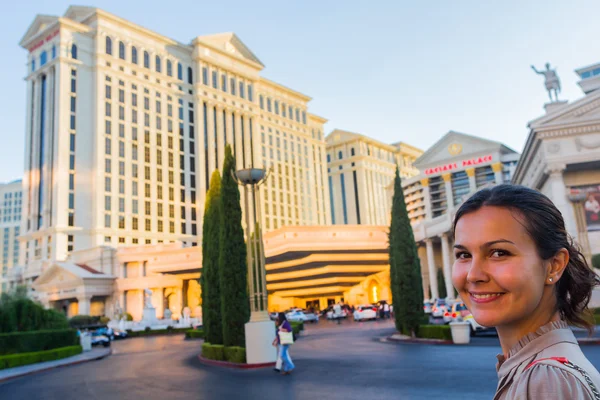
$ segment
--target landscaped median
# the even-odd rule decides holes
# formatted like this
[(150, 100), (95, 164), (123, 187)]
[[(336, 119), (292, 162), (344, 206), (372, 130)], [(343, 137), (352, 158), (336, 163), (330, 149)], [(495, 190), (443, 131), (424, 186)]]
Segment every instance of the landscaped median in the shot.
[(204, 339), (204, 331), (201, 329), (189, 329), (185, 331), (185, 338), (188, 339)]
[(397, 333), (387, 338), (389, 340), (402, 342), (417, 343), (442, 344), (453, 344), (451, 329), (449, 325), (420, 325), (415, 338), (405, 334)]
[(12, 368), (22, 366), (43, 362), (58, 360), (76, 355), (82, 353), (82, 348), (79, 344), (75, 346), (70, 346), (52, 349), (43, 351), (23, 353), (0, 356), (0, 370), (8, 368)]

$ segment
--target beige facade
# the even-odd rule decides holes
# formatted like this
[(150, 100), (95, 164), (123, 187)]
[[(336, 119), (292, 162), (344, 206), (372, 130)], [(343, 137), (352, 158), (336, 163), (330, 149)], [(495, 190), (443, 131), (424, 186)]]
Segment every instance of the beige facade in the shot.
[[(454, 291), (451, 280), (452, 252), (452, 222), (454, 214), (463, 201), (479, 189), (492, 185), (510, 182), (516, 167), (520, 155), (501, 143), (461, 133), (450, 131), (422, 155), (414, 164), (420, 171), (419, 175), (402, 181), (407, 209), (419, 250), (425, 298), (440, 298), (440, 292), (445, 290), (447, 297), (454, 298)], [(388, 195), (390, 199), (393, 195), (393, 185), (389, 185)], [(438, 282), (438, 271), (442, 271), (442, 281)]]
[(600, 253), (600, 89), (600, 63), (576, 70), (581, 79), (579, 83), (586, 95), (570, 104), (565, 101), (546, 104), (546, 114), (529, 123), (530, 132), (521, 159), (512, 182), (537, 189), (549, 197), (556, 205), (561, 212), (568, 232), (578, 242), (587, 258)]
[[(96, 8), (71, 6), (62, 17), (38, 15), (19, 44), (27, 51), (27, 111), (21, 264), (25, 265), (24, 278), (28, 285), (54, 263), (66, 261), (73, 252), (107, 246), (114, 248), (180, 242), (186, 247), (198, 245), (200, 239), (205, 198), (212, 172), (223, 168), (225, 144), (232, 145), (238, 168), (267, 167), (272, 169), (269, 182), (261, 188), (262, 223), (266, 231), (288, 225), (330, 224), (323, 127), (326, 120), (309, 112), (310, 97), (262, 77), (263, 64), (249, 48), (233, 33), (198, 36), (189, 43), (179, 42)], [(242, 206), (246, 196), (242, 191)]]
[(385, 144), (360, 134), (339, 130), (335, 130), (326, 137), (327, 147), (327, 162), (332, 223), (339, 224), (390, 225), (391, 200), (387, 194), (387, 188), (394, 179), (396, 166), (399, 166), (402, 178), (409, 178), (417, 175), (418, 171), (413, 165), (416, 159), (423, 154), (422, 150), (401, 142), (391, 145)]
[(0, 293), (4, 291), (9, 290), (14, 283), (9, 281), (8, 277), (15, 274), (20, 275), (21, 269), (13, 269), (19, 266), (19, 245), (18, 236), (20, 235), (22, 200), (22, 180), (18, 180), (5, 184), (0, 184), (0, 238), (2, 239), (0, 243), (0, 264), (1, 268), (0, 283)]

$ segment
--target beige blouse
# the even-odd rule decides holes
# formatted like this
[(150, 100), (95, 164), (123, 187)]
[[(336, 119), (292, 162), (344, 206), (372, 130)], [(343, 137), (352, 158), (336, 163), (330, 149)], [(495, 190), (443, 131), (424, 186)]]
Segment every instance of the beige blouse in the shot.
[(592, 390), (581, 373), (557, 361), (550, 360), (540, 362), (526, 370), (527, 366), (535, 360), (552, 357), (564, 357), (587, 372), (596, 388), (600, 391), (600, 375), (596, 369), (583, 354), (574, 335), (565, 321), (557, 321), (546, 324), (533, 333), (526, 335), (509, 351), (507, 359), (502, 355), (498, 355), (497, 370), (499, 381), (494, 400), (595, 400)]

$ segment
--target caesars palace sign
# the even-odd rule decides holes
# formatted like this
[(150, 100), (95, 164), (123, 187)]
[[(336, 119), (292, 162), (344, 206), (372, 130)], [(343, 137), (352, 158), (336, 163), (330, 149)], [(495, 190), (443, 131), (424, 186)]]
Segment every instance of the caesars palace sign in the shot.
[(484, 156), (470, 159), (465, 159), (460, 161), (433, 167), (425, 169), (425, 174), (430, 175), (455, 170), (460, 168), (464, 168), (490, 162), (492, 161), (492, 155), (488, 155)]

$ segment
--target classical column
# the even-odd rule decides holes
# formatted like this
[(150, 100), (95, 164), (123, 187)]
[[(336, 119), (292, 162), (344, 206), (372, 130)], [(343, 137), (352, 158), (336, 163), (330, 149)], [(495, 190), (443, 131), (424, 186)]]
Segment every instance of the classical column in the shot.
[(475, 175), (475, 169), (473, 168), (467, 168), (465, 171), (468, 177), (469, 181), (469, 188), (471, 192), (475, 192), (477, 189)]
[(445, 233), (440, 236), (442, 245), (442, 252), (443, 266), (444, 278), (447, 296), (450, 300), (454, 298), (454, 289), (451, 276), (452, 275), (451, 266), (451, 253), (450, 251), (448, 234)]
[(423, 245), (423, 242), (417, 242), (418, 250), (417, 248), (419, 259), (421, 269), (422, 287), (423, 287), (424, 299), (431, 299), (431, 294), (429, 285), (424, 272), (426, 269), (425, 261), (426, 257), (426, 251)]
[(252, 142), (250, 138), (250, 120), (251, 114), (244, 114), (243, 122), (244, 126), (244, 149), (246, 168), (250, 168), (254, 165), (252, 156), (253, 154), (252, 146)]
[(214, 108), (215, 104), (212, 102), (207, 102), (206, 114), (205, 117), (207, 121), (207, 131), (208, 147), (207, 145), (208, 152), (209, 180), (215, 168), (216, 163), (215, 154), (215, 145), (216, 147), (214, 131), (215, 127), (214, 114)]
[(234, 142), (234, 136), (233, 131), (234, 133), (233, 118), (232, 120), (233, 114), (233, 109), (229, 107), (228, 106), (225, 110), (225, 127), (227, 139), (227, 144), (230, 144), (232, 150), (232, 154), (236, 157)]
[(592, 254), (588, 234), (587, 224), (584, 206), (584, 203), (586, 199), (586, 195), (585, 191), (580, 193), (569, 193), (568, 198), (573, 204), (573, 208), (577, 230), (577, 235), (576, 239), (580, 246), (583, 254), (591, 267), (591, 260)]
[(500, 161), (496, 163), (492, 164), (492, 169), (494, 173), (495, 179), (495, 184), (499, 184), (503, 183), (503, 165)]
[(432, 299), (439, 298), (438, 286), (437, 277), (437, 270), (435, 264), (434, 254), (433, 249), (432, 239), (428, 238), (424, 240), (426, 245), (428, 267), (431, 295)]
[(238, 109), (234, 110), (235, 121), (234, 125), (235, 131), (235, 146), (236, 170), (243, 169), (243, 158), (242, 137), (241, 132), (242, 130), (241, 113)]
[(226, 127), (223, 123), (223, 106), (217, 103), (216, 110), (216, 115), (217, 137), (217, 143), (218, 163), (218, 167), (222, 168), (224, 160), (225, 138), (224, 137)]
[(92, 296), (90, 295), (81, 295), (77, 297), (78, 303), (78, 315), (90, 315), (91, 304), (91, 300)]
[(442, 177), (445, 183), (445, 188), (447, 204), (447, 210), (450, 211), (453, 207), (454, 209), (454, 203), (452, 187), (452, 175), (451, 173), (447, 173), (442, 175)]
[(432, 219), (431, 200), (430, 195), (429, 180), (428, 178), (424, 178), (420, 180), (423, 191), (423, 200), (425, 208), (426, 218), (428, 220)]
[(545, 169), (545, 173), (549, 176), (546, 185), (549, 185), (549, 196), (563, 216), (566, 228), (569, 234), (575, 237), (577, 236), (577, 228), (575, 222), (575, 217), (572, 204), (570, 202), (567, 197), (567, 189), (563, 177), (563, 172), (566, 167), (564, 164), (553, 164), (555, 165), (550, 165)]

